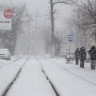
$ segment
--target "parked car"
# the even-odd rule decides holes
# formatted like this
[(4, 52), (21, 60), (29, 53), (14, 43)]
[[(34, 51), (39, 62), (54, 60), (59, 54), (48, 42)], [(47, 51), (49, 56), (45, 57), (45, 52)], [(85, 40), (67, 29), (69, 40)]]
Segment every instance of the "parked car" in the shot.
[(11, 55), (9, 50), (7, 49), (0, 49), (0, 59), (5, 59), (10, 60), (11, 59)]

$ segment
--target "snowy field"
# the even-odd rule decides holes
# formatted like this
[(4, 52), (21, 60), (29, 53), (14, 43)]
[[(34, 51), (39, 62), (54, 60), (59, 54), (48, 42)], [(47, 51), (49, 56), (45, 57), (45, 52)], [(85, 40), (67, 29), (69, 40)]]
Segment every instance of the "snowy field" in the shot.
[[(85, 64), (85, 68), (80, 68), (80, 65), (75, 65), (75, 62), (73, 62), (73, 64), (66, 64), (66, 60), (64, 58), (51, 58), (48, 56), (46, 58), (43, 58), (44, 56), (42, 57), (42, 56), (36, 56), (36, 59), (35, 56), (31, 56), (30, 59), (28, 60), (28, 62), (25, 63), (25, 65), (22, 67), (22, 69), (17, 79), (16, 80), (13, 84), (8, 91), (6, 95), (6, 96), (56, 96), (56, 94), (53, 88), (52, 85), (54, 86), (55, 90), (58, 92), (59, 96), (96, 96), (96, 70), (91, 70), (90, 65), (89, 63), (87, 63)], [(8, 77), (10, 76), (11, 77), (11, 79), (15, 76), (13, 74), (15, 74), (16, 70), (19, 70), (19, 68), (21, 68), (22, 65), (23, 65), (24, 62), (26, 62), (24, 61), (27, 57), (26, 58), (19, 61), (15, 64), (10, 65), (9, 69), (8, 69), (8, 66), (6, 70), (8, 71), (9, 70), (11, 69), (11, 71), (8, 74), (10, 74), (10, 75), (7, 76), (6, 78), (4, 78), (4, 75), (3, 74), (5, 74), (6, 77), (7, 72), (3, 73), (0, 76), (2, 76), (2, 78), (4, 78), (4, 79), (1, 79), (1, 81), (0, 82), (3, 82), (3, 85), (2, 85), (2, 83), (0, 83), (0, 86), (6, 85), (5, 85), (3, 80), (5, 79), (5, 84), (7, 79), (9, 80)], [(13, 71), (11, 75), (11, 71)], [(53, 84), (51, 85), (50, 82)]]

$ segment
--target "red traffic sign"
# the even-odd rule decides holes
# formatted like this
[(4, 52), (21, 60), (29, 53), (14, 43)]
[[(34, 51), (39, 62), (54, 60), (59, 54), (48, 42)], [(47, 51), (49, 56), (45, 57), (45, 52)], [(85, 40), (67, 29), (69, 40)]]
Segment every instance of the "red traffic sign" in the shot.
[(4, 12), (4, 17), (8, 19), (12, 18), (13, 14), (13, 13), (12, 9), (6, 9)]

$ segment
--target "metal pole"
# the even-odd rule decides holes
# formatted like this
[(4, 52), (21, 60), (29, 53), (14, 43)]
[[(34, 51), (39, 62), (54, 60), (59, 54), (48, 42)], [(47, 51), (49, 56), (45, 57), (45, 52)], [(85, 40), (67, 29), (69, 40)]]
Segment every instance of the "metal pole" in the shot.
[(70, 41), (69, 48), (69, 58), (70, 56), (70, 51), (71, 43)]
[[(1, 44), (0, 48), (3, 48), (4, 43), (3, 45), (3, 39), (1, 37)], [(3, 8), (0, 4), (0, 11), (3, 11)], [(4, 32), (4, 30), (1, 31)]]

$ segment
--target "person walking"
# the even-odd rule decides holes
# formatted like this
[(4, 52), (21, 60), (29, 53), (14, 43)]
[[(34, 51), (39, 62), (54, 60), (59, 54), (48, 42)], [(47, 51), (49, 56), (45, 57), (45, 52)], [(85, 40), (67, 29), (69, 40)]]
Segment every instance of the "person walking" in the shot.
[(91, 63), (91, 68), (92, 70), (95, 69), (96, 63), (96, 46), (95, 48), (94, 44), (88, 52), (90, 57)]
[(86, 59), (86, 52), (84, 47), (81, 47), (80, 50), (80, 67), (82, 68), (86, 68), (84, 66), (84, 62)]
[(75, 54), (76, 65), (78, 65), (80, 53), (79, 48), (77, 48), (74, 54)]

